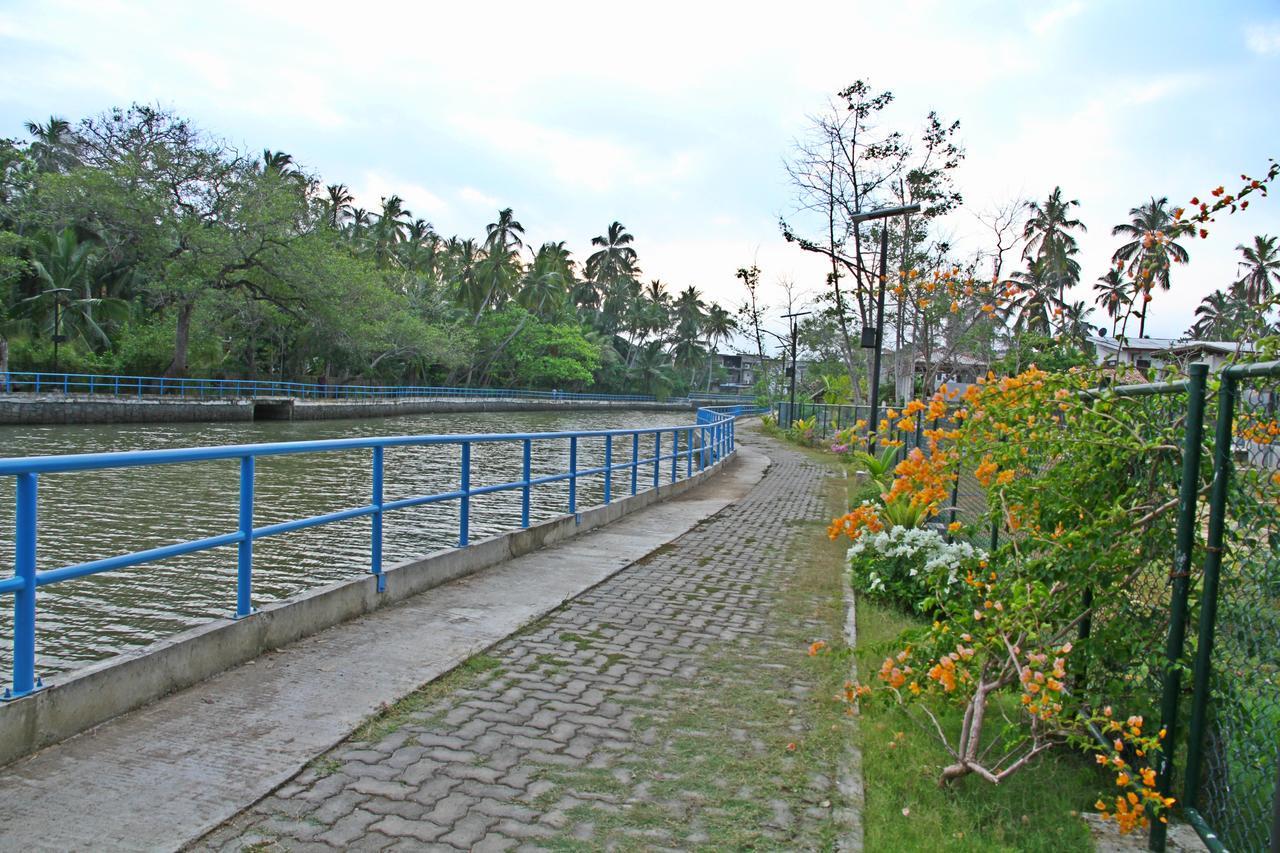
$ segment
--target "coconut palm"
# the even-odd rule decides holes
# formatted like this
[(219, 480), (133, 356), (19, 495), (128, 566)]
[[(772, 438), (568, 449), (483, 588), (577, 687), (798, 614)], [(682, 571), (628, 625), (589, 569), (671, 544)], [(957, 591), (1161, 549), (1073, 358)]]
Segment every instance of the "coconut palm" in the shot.
[(325, 217), (330, 226), (336, 230), (340, 228), (351, 211), (351, 204), (355, 200), (348, 187), (344, 184), (334, 184), (326, 186), (326, 195), (323, 201), (325, 208)]
[(1013, 317), (1015, 331), (1035, 331), (1048, 334), (1052, 328), (1053, 310), (1062, 304), (1057, 295), (1060, 280), (1049, 271), (1049, 264), (1042, 259), (1028, 260), (1027, 270), (1012, 273), (1005, 285), (1015, 287), (1019, 292), (1009, 303), (1006, 310), (1006, 317)]
[(1228, 294), (1218, 290), (1205, 297), (1195, 311), (1196, 320), (1188, 333), (1199, 338), (1213, 340), (1231, 340), (1235, 335), (1239, 325), (1239, 303)]
[(77, 141), (69, 121), (56, 116), (51, 116), (46, 124), (42, 125), (36, 122), (25, 122), (25, 128), (34, 139), (29, 148), (38, 172), (65, 172), (79, 164), (79, 158), (76, 152)]
[(1098, 279), (1093, 288), (1098, 294), (1094, 302), (1101, 307), (1112, 321), (1112, 335), (1114, 336), (1117, 323), (1129, 298), (1129, 286), (1117, 268), (1113, 268)]
[(1170, 290), (1170, 263), (1188, 263), (1189, 255), (1185, 248), (1165, 238), (1176, 223), (1167, 207), (1168, 200), (1165, 196), (1158, 199), (1152, 197), (1149, 202), (1130, 210), (1131, 221), (1114, 226), (1111, 232), (1113, 236), (1126, 236), (1132, 239), (1118, 248), (1111, 259), (1118, 264), (1127, 263), (1129, 276), (1143, 279), (1163, 290)]
[(672, 309), (678, 322), (689, 322), (695, 327), (700, 328), (704, 318), (706, 307), (696, 286), (690, 285), (678, 295), (672, 303)]
[(573, 262), (569, 251), (562, 240), (556, 243), (546, 242), (540, 247), (522, 280), (515, 300), (525, 309), (538, 316), (553, 316), (558, 313), (570, 296), (573, 279)]
[(737, 328), (737, 323), (732, 313), (727, 310), (717, 303), (713, 303), (707, 311), (702, 326), (707, 339), (708, 351), (708, 365), (706, 385), (705, 390), (709, 391), (711, 379), (714, 367), (714, 358), (717, 344), (727, 339)]
[(1071, 217), (1073, 208), (1079, 206), (1079, 200), (1063, 200), (1061, 187), (1055, 187), (1044, 203), (1032, 202), (1028, 205), (1029, 217), (1024, 227), (1023, 237), (1028, 241), (1023, 254), (1025, 259), (1041, 261), (1044, 266), (1042, 273), (1058, 286), (1058, 302), (1064, 301), (1066, 287), (1073, 286), (1079, 279), (1078, 264), (1072, 267), (1071, 257), (1079, 248), (1071, 232), (1087, 230), (1082, 222)]
[(522, 237), (524, 230), (522, 224), (514, 219), (512, 208), (507, 208), (500, 211), (496, 222), (487, 225), (484, 247), (484, 256), (477, 265), (476, 275), (486, 288), (485, 297), (476, 312), (475, 319), (479, 320), (481, 314), (486, 307), (497, 307), (512, 294), (519, 279), (521, 270), (520, 251), (523, 247)]
[(1280, 253), (1277, 249), (1277, 238), (1265, 235), (1255, 235), (1253, 246), (1238, 245), (1237, 250), (1241, 252), (1244, 258), (1238, 265), (1244, 269), (1234, 288), (1249, 305), (1259, 305), (1274, 294), (1277, 285), (1280, 285)]
[(606, 234), (592, 238), (592, 245), (602, 247), (587, 258), (586, 275), (599, 287), (604, 288), (622, 278), (633, 277), (640, 273), (637, 264), (638, 254), (631, 245), (634, 238), (620, 222), (615, 221), (608, 228)]

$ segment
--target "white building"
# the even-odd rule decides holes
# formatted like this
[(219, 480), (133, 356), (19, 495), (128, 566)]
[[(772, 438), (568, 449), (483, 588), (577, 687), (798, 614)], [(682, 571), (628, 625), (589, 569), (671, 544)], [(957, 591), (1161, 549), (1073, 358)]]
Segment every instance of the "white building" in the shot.
[(1168, 366), (1184, 367), (1193, 362), (1205, 362), (1215, 372), (1232, 362), (1250, 359), (1258, 351), (1251, 343), (1231, 341), (1205, 341), (1189, 339), (1149, 338), (1115, 338), (1105, 336), (1089, 336), (1088, 341), (1093, 346), (1096, 363), (1135, 368), (1141, 370), (1162, 368)]

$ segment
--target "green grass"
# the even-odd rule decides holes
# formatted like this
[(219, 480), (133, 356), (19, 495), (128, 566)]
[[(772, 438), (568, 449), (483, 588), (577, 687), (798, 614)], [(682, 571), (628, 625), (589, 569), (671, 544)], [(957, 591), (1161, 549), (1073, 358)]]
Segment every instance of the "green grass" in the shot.
[[(1090, 809), (1107, 781), (1081, 755), (1065, 750), (1052, 752), (997, 787), (972, 775), (942, 790), (937, 783), (939, 772), (951, 759), (938, 740), (895, 707), (867, 705), (858, 721), (866, 790), (864, 821), (867, 850), (996, 851), (1088, 851), (1093, 849), (1086, 825), (1077, 815)], [(858, 601), (858, 672), (865, 677), (877, 671), (884, 657), (901, 648), (894, 642), (901, 632), (919, 623), (862, 595)], [(959, 712), (935, 711), (949, 734), (959, 728)], [(991, 736), (998, 736), (998, 726), (990, 725)]]
[(497, 659), (482, 653), (468, 659), (447, 674), (419, 688), (367, 720), (352, 735), (353, 740), (366, 743), (374, 743), (390, 735), (409, 722), (422, 722), (421, 713), (428, 708), (457, 689), (463, 688), (475, 683), (485, 674), (499, 669), (500, 663)]

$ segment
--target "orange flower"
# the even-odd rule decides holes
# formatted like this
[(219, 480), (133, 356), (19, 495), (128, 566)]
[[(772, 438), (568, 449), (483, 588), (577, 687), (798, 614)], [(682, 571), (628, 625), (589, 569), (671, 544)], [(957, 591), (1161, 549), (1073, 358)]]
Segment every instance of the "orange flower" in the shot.
[(810, 644), (808, 653), (810, 657), (815, 656), (827, 645), (825, 641), (820, 640)]

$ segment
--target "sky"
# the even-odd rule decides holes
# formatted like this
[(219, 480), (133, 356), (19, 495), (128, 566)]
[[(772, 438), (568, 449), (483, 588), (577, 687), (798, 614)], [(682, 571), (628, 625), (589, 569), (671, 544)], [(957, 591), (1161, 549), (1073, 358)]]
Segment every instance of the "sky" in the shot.
[[(753, 262), (761, 267), (769, 303), (781, 303), (781, 279), (810, 294), (824, 287), (822, 263), (783, 241), (777, 221), (796, 207), (783, 164), (800, 136), (837, 91), (860, 78), (896, 94), (885, 121), (914, 135), (930, 110), (960, 122), (966, 157), (956, 179), (966, 204), (936, 226), (963, 255), (986, 247), (978, 215), (1015, 198), (1044, 198), (1055, 186), (1080, 203), (1082, 284), (1073, 297), (1085, 300), (1119, 242), (1109, 231), (1152, 195), (1178, 203), (1265, 170), (1280, 149), (1280, 3), (1251, 0), (1146, 3), (1095, 0), (783, 3), (505, 3), (158, 2), (107, 0), (0, 1), (0, 136), (25, 137), (23, 122), (56, 115), (74, 120), (131, 102), (160, 103), (244, 150), (284, 150), (325, 183), (345, 182), (366, 208), (392, 192), (445, 235), (481, 236), (500, 208), (511, 206), (532, 244), (564, 239), (580, 260), (614, 219), (634, 234), (645, 279), (660, 278), (674, 291), (694, 283), (710, 299), (735, 308), (744, 295), (733, 273)], [(1258, 234), (1280, 234), (1280, 191), (1187, 244), (1192, 263), (1174, 270), (1173, 291), (1155, 297), (1147, 334), (1175, 336), (1189, 327), (1199, 299), (1237, 278), (1238, 245)]]

